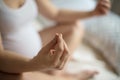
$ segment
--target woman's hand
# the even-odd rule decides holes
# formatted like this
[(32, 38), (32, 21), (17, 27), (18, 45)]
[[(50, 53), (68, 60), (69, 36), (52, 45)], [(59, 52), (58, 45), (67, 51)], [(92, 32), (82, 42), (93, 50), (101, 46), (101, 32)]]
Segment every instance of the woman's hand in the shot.
[(67, 47), (65, 42), (64, 41), (62, 37), (62, 34), (56, 34), (55, 38), (48, 44), (44, 47), (42, 49), (36, 57), (32, 60), (33, 66), (41, 70), (46, 70), (59, 69), (59, 70), (63, 69), (63, 68), (65, 65), (69, 57), (69, 52), (68, 47)]
[(98, 16), (107, 14), (107, 13), (110, 9), (111, 8), (111, 4), (110, 0), (99, 0), (98, 4), (97, 5), (97, 6), (93, 12), (93, 14)]

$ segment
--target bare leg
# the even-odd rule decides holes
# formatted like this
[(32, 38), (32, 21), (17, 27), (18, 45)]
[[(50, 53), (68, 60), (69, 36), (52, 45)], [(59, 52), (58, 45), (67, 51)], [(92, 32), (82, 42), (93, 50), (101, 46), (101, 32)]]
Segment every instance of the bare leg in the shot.
[[(81, 41), (83, 37), (84, 32), (83, 25), (79, 23), (75, 22), (74, 23), (60, 24), (53, 27), (52, 27), (45, 29), (42, 31), (40, 33), (43, 43), (43, 47), (44, 46), (53, 39), (53, 38), (56, 32), (57, 33), (62, 33), (63, 35), (63, 37), (69, 48), (72, 54), (78, 46), (79, 46)], [(62, 76), (66, 74), (68, 74), (63, 71), (47, 71), (47, 73), (55, 75), (61, 75), (59, 76), (63, 75)], [(79, 76), (83, 74), (85, 74), (88, 72), (82, 72), (84, 73), (80, 73)], [(85, 77), (86, 79), (87, 76), (81, 76), (83, 79)], [(91, 72), (90, 75), (87, 75), (89, 76), (93, 76), (93, 75)]]
[(88, 79), (93, 77), (96, 73), (96, 72), (85, 71), (79, 74), (80, 75), (75, 75), (75, 78), (73, 74), (73, 76), (69, 76), (68, 74), (68, 77), (64, 76), (66, 77), (62, 76), (52, 76), (38, 72), (31, 72), (20, 74), (12, 74), (4, 73), (0, 72), (0, 80), (88, 80)]
[[(43, 45), (44, 46), (53, 39), (54, 35), (57, 33), (62, 33), (63, 35), (63, 37), (66, 43), (69, 48), (71, 53), (73, 53), (78, 46), (79, 46), (84, 34), (84, 28), (82, 27), (85, 27), (81, 24), (77, 22), (75, 22), (73, 23), (59, 24), (53, 27), (48, 28), (43, 30), (43, 31), (40, 32), (40, 35), (42, 39)], [(66, 73), (63, 71), (49, 71), (46, 73), (48, 73), (59, 76), (67, 78), (77, 78), (79, 80), (87, 80), (92, 77), (93, 77), (96, 72), (97, 71), (84, 71), (75, 75), (75, 76), (68, 73)]]
[(84, 32), (83, 25), (77, 22), (73, 22), (75, 23), (60, 24), (56, 25), (56, 26), (45, 29), (44, 30), (40, 32), (40, 35), (42, 39), (43, 45), (44, 46), (49, 42), (52, 40), (55, 35), (55, 33), (62, 33), (63, 35), (63, 37), (69, 48), (71, 53), (73, 53), (75, 51), (76, 47), (78, 47), (79, 46), (81, 41), (83, 37)]
[(78, 80), (87, 80), (92, 78), (99, 73), (97, 71), (85, 70), (83, 71), (79, 72), (81, 73), (73, 74), (68, 74), (70, 73), (66, 74), (63, 74), (63, 76), (71, 78), (72, 76), (72, 78), (76, 78)]
[(38, 72), (31, 72), (20, 74), (12, 74), (4, 73), (0, 72), (0, 80), (74, 80), (76, 79), (68, 78), (60, 77), (56, 76), (52, 76)]

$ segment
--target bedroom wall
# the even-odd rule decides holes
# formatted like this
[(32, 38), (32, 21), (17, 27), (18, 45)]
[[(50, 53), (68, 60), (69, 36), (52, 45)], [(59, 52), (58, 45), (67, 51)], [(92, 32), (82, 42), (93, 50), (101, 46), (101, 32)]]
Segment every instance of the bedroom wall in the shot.
[(120, 0), (113, 0), (112, 9), (112, 11), (120, 15)]

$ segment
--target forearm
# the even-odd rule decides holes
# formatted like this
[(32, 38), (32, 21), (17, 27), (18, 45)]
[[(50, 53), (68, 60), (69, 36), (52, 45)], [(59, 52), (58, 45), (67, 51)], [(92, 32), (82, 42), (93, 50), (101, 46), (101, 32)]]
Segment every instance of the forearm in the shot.
[(58, 15), (54, 17), (56, 18), (52, 18), (56, 21), (61, 22), (71, 22), (81, 19), (89, 18), (95, 15), (94, 14), (92, 11), (86, 12), (75, 11), (69, 10), (59, 10), (58, 14), (56, 14)]
[(53, 12), (47, 12), (47, 11), (43, 13), (41, 12), (39, 13), (41, 13), (46, 17), (49, 19), (53, 20), (57, 22), (73, 22), (78, 20), (83, 19), (89, 18), (95, 16), (93, 11), (87, 11), (89, 12), (85, 11), (87, 12), (77, 11), (68, 10), (60, 9), (61, 10), (56, 10)]
[(52, 20), (59, 22), (68, 22), (75, 21), (81, 19), (88, 18), (93, 16), (93, 11), (87, 12), (77, 11), (67, 10), (59, 9), (55, 6), (48, 0), (36, 0), (37, 6), (38, 4), (38, 9), (40, 13), (41, 14), (46, 17)]
[(32, 59), (29, 59), (15, 53), (8, 51), (3, 51), (5, 50), (2, 51), (1, 49), (0, 54), (0, 70), (4, 72), (13, 73), (19, 73), (31, 71), (35, 70), (31, 65), (30, 60)]

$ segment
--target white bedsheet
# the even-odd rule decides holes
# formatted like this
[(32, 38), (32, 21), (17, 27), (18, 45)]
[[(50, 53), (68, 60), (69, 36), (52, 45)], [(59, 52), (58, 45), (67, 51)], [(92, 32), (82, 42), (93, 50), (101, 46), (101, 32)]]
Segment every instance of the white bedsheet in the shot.
[(96, 54), (92, 48), (88, 47), (88, 46), (83, 44), (83, 45), (80, 46), (76, 51), (73, 56), (74, 56), (74, 60), (75, 59), (79, 62), (69, 62), (66, 68), (66, 71), (73, 74), (76, 73), (78, 73), (84, 70), (96, 70), (100, 73), (97, 75), (92, 79), (90, 80), (120, 80), (120, 78), (117, 76), (111, 71), (107, 69), (105, 65), (107, 64), (103, 61), (97, 59), (95, 55)]

